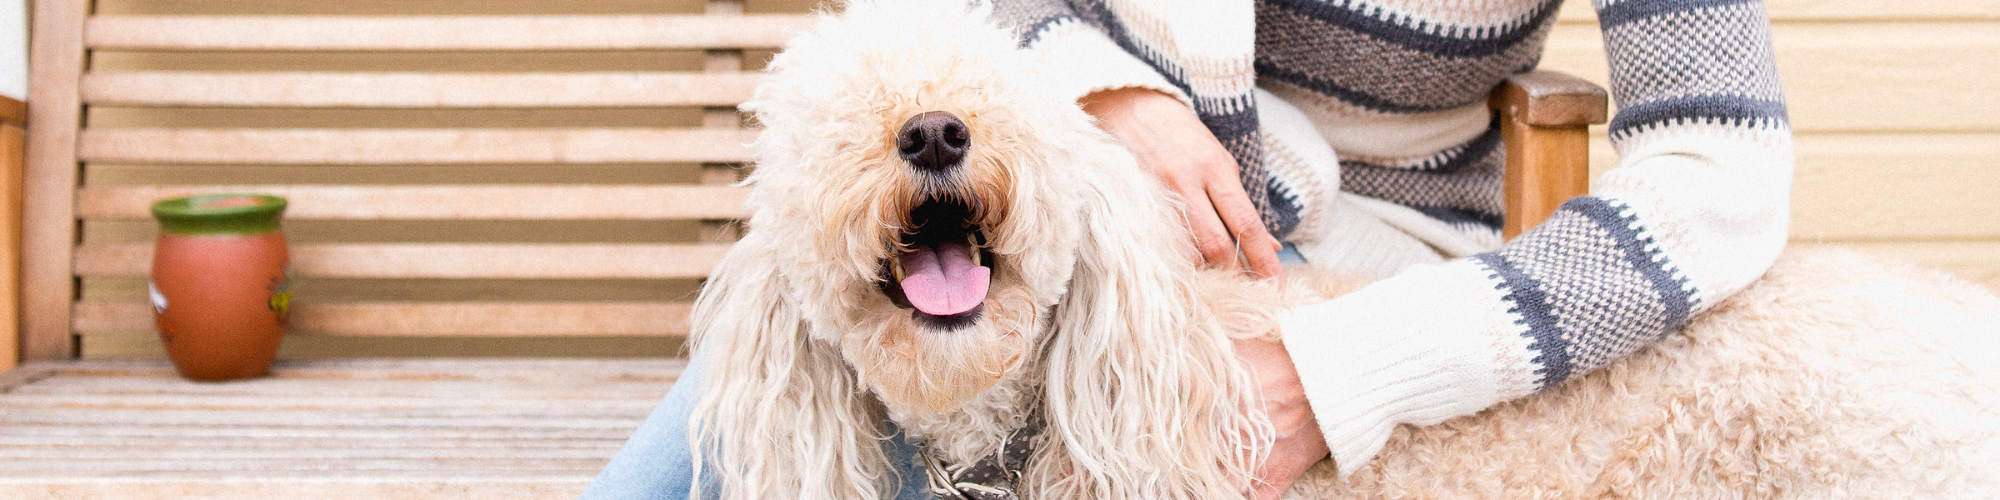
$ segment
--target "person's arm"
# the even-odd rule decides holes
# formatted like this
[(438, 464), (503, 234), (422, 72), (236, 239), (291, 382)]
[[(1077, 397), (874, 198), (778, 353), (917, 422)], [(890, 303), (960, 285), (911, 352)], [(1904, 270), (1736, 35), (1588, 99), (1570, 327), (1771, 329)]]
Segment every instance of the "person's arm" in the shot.
[[(1013, 28), (1047, 71), (1041, 84), (1074, 99), (1099, 120), (1099, 125), (1135, 153), (1143, 166), (1153, 171), (1184, 201), (1185, 213), (1201, 255), (1195, 256), (1215, 267), (1234, 268), (1245, 262), (1256, 275), (1273, 278), (1282, 273), (1276, 255), (1280, 245), (1270, 233), (1242, 184), (1236, 160), (1194, 112), (1188, 95), (1155, 68), (1075, 12), (1069, 2), (1025, 0), (995, 3), (995, 23)], [(1166, 13), (1197, 14), (1205, 9), (1179, 8)]]
[(1149, 169), (1182, 198), (1186, 217), (1202, 259), (1210, 266), (1227, 269), (1238, 268), (1238, 249), (1252, 272), (1262, 277), (1276, 277), (1282, 274), (1276, 253), (1281, 244), (1267, 231), (1239, 181), (1237, 162), (1186, 104), (1164, 93), (1145, 88), (1129, 87), (1091, 93), (1080, 101), (1085, 110), (1099, 119), (1099, 125), (1133, 152), (1142, 166)]
[[(1352, 473), (1374, 457), (1397, 424), (1430, 425), (1542, 390), (1621, 358), (1679, 329), (1684, 322), (1746, 286), (1771, 265), (1786, 242), (1792, 162), (1790, 134), (1771, 48), (1769, 23), (1761, 3), (1625, 0), (1599, 8), (1610, 63), (1612, 91), (1621, 109), (1611, 125), (1611, 137), (1621, 156), (1619, 167), (1596, 179), (1592, 194), (1569, 201), (1547, 222), (1498, 250), (1437, 265), (1419, 266), (1339, 299), (1295, 309), (1283, 322), (1288, 352), (1317, 362), (1298, 366), (1310, 404), (1342, 474)], [(1356, 353), (1335, 363), (1328, 354)]]

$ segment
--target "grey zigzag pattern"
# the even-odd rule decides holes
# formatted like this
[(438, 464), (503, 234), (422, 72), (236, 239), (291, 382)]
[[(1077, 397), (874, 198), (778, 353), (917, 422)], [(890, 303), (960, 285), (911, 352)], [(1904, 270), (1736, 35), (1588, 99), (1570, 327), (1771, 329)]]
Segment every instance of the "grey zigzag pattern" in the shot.
[(1247, 93), (1236, 95), (1199, 95), (1187, 82), (1184, 69), (1175, 62), (1151, 50), (1123, 25), (1109, 7), (1098, 1), (996, 0), (992, 16), (1003, 26), (1012, 26), (1024, 46), (1030, 45), (1051, 26), (1067, 22), (1084, 22), (1105, 33), (1129, 53), (1146, 62), (1174, 85), (1193, 99), (1197, 115), (1238, 163), (1240, 181), (1268, 231), (1281, 240), (1297, 227), (1303, 208), (1298, 200), (1288, 195), (1292, 190), (1283, 188), (1263, 164), (1262, 138), (1254, 99)]
[(1501, 280), (1514, 312), (1521, 317), (1535, 353), (1543, 389), (1621, 358), (1683, 325), (1693, 308), (1693, 287), (1673, 270), (1621, 204), (1597, 197), (1579, 197), (1564, 204), (1550, 220), (1498, 251), (1475, 256)]
[(1556, 3), (1524, 4), (1521, 26), (1480, 37), (1440, 36), (1419, 28), (1407, 28), (1355, 8), (1367, 8), (1359, 2), (1328, 2), (1316, 0), (1271, 0), (1257, 2), (1256, 68), (1260, 77), (1276, 79), (1379, 112), (1413, 113), (1455, 108), (1485, 99), (1492, 87), (1508, 76), (1534, 68), (1539, 59), (1548, 30), (1553, 26)]
[[(1500, 250), (1476, 256), (1503, 282), (1502, 287), (1530, 337), (1544, 388), (1612, 362), (1679, 328), (1696, 308), (1695, 291), (1624, 206), (1612, 200), (1583, 196), (1564, 204), (1550, 220)], [(1612, 91), (1621, 108), (1611, 127), (1613, 141), (1623, 141), (1662, 125), (1698, 121), (1750, 128), (1780, 124), (1787, 120), (1770, 41), (1769, 22), (1760, 2), (1740, 0), (1629, 0), (1599, 5), (1610, 63)]]
[(1660, 123), (1706, 119), (1747, 126), (1787, 121), (1787, 114), (1771, 44), (1768, 18), (1761, 3), (1741, 0), (1658, 0), (1621, 2), (1604, 7), (1606, 49), (1609, 54), (1613, 91), (1621, 110), (1611, 129), (1617, 137)]
[(1358, 162), (1343, 162), (1340, 173), (1342, 190), (1417, 208), (1437, 216), (1433, 211), (1458, 213), (1466, 218), (1478, 220), (1497, 228), (1504, 213), (1504, 204), (1501, 198), (1501, 175), (1504, 167), (1505, 147), (1496, 140), (1478, 156), (1461, 160), (1464, 164), (1451, 169), (1425, 170), (1372, 165)]

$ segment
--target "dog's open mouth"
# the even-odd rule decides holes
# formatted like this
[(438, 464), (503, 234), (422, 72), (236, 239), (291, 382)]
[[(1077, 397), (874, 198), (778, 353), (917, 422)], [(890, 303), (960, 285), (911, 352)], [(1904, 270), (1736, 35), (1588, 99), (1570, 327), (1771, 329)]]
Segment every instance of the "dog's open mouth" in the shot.
[(977, 319), (990, 285), (994, 256), (986, 247), (986, 236), (975, 222), (973, 209), (964, 202), (951, 199), (935, 199), (922, 203), (909, 213), (910, 227), (904, 229), (899, 241), (899, 252), (884, 262), (883, 292), (900, 307), (913, 308), (915, 318), (941, 327), (954, 328)]

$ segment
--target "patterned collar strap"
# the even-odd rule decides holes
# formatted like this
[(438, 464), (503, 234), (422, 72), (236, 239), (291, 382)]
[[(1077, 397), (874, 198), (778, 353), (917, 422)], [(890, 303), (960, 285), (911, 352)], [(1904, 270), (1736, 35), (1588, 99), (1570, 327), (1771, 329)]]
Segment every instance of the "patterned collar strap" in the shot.
[(928, 446), (919, 445), (929, 484), (928, 489), (933, 497), (942, 500), (1018, 500), (1017, 488), (1027, 461), (1033, 452), (1032, 443), (1042, 430), (1044, 423), (1037, 405), (1030, 413), (1025, 425), (1009, 434), (999, 450), (970, 464), (946, 464), (932, 453)]

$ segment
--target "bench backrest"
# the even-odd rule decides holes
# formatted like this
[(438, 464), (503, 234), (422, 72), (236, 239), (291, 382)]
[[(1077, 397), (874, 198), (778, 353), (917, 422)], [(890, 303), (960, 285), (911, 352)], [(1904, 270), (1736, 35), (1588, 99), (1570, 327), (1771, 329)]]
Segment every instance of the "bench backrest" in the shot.
[(743, 3), (697, 1), (645, 6), (684, 13), (591, 13), (597, 2), (500, 2), (525, 14), (491, 15), (449, 2), (421, 15), (383, 14), (384, 2), (275, 2), (251, 15), (160, 15), (139, 7), (72, 1), (37, 1), (25, 211), (24, 356), (28, 359), (67, 359), (95, 341), (134, 342), (151, 336), (152, 322), (144, 291), (151, 260), (150, 202), (172, 196), (212, 192), (254, 192), (286, 196), (297, 296), (291, 330), (311, 336), (674, 336), (683, 334), (690, 295), (731, 242), (743, 192), (734, 187), (752, 135), (734, 110), (758, 82), (753, 66), (810, 21), (802, 14), (745, 14)]
[[(753, 133), (734, 109), (758, 83), (753, 68), (811, 19), (802, 14), (815, 0), (756, 0), (793, 5), (750, 4), (752, 11), (789, 9), (789, 14), (748, 14), (737, 0), (542, 2), (524, 0), (179, 2), (174, 0), (100, 0), (95, 15), (83, 1), (37, 3), (23, 238), (23, 357), (61, 360), (98, 342), (154, 345), (145, 289), (153, 230), (146, 209), (156, 199), (203, 192), (256, 192), (287, 196), (297, 286), (292, 330), (316, 339), (399, 337), (678, 337), (685, 334), (689, 300), (735, 236), (743, 192), (736, 187)], [(1604, 121), (1605, 91), (1568, 75), (1537, 72), (1512, 77), (1493, 93), (1508, 145), (1506, 232), (1511, 238), (1588, 188), (1588, 124)], [(237, 5), (271, 11), (253, 15), (162, 15), (146, 10), (163, 6)], [(592, 10), (637, 8), (683, 12), (612, 15)], [(413, 7), (440, 11), (410, 16)]]

